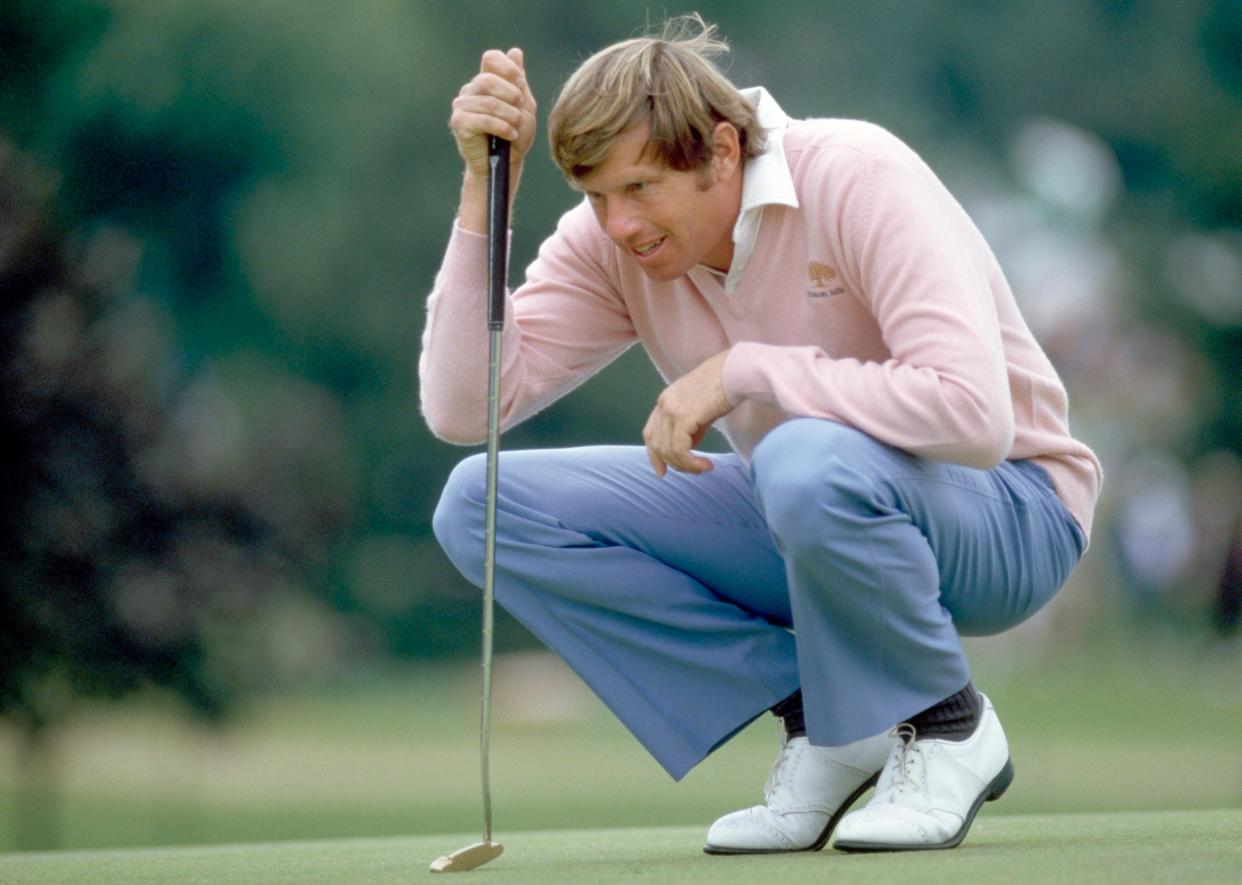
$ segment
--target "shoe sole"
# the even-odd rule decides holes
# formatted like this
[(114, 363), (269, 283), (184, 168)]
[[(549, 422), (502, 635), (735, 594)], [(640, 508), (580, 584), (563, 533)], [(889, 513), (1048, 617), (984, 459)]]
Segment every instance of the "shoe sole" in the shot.
[(704, 853), (711, 855), (774, 854), (783, 853), (815, 852), (821, 850), (827, 843), (838, 822), (855, 802), (869, 789), (878, 782), (879, 772), (873, 775), (850, 795), (830, 818), (825, 828), (813, 843), (803, 848), (733, 848), (706, 844), (703, 849)]
[(976, 815), (985, 801), (993, 801), (1000, 798), (1010, 786), (1014, 777), (1014, 767), (1008, 758), (1003, 768), (976, 800), (970, 809), (960, 829), (948, 839), (940, 843), (928, 844), (910, 844), (846, 841), (838, 840), (833, 847), (846, 852), (856, 853), (871, 852), (951, 849), (957, 847), (965, 837)]

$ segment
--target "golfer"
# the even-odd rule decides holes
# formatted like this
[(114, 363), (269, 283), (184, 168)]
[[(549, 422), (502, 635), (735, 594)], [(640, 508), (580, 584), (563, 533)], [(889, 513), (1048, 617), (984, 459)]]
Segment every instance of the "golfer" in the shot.
[[(950, 848), (962, 841), (983, 801), (999, 798), (1014, 777), (1006, 737), (992, 703), (973, 686), (961, 636), (1000, 633), (1032, 616), (1058, 591), (1085, 549), (1102, 476), (1098, 459), (1069, 432), (1066, 390), (1024, 321), (1002, 271), (973, 221), (914, 151), (877, 125), (845, 119), (789, 119), (765, 89), (736, 89), (712, 61), (728, 50), (711, 27), (694, 17), (673, 20), (660, 35), (618, 42), (591, 57), (568, 79), (547, 120), (553, 158), (582, 200), (564, 215), (507, 301), (500, 398), (502, 427), (514, 426), (572, 390), (638, 341), (668, 384), (653, 405), (640, 444), (501, 453), (495, 598), (579, 674), (674, 779), (682, 775), (769, 708), (783, 719), (785, 739), (759, 806), (727, 814), (709, 828), (705, 850), (719, 854), (821, 849), (882, 850)], [(453, 101), (450, 125), (466, 167), (459, 211), (430, 299), (419, 365), (422, 410), (433, 433), (451, 443), (478, 444), (486, 435), (487, 135), (512, 140), (514, 190), (536, 137), (536, 108), (518, 49), (484, 52), (480, 70)], [(471, 582), (483, 584), (485, 460), (477, 454), (451, 473), (433, 527), (448, 556)], [(731, 454), (694, 450), (713, 425), (729, 440)], [(872, 784), (871, 801), (850, 810)]]

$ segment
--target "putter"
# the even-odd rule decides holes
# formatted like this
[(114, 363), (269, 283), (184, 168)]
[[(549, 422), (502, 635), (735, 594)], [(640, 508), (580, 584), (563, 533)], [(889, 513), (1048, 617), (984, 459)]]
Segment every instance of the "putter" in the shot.
[(503, 846), (492, 841), (492, 822), (489, 767), (493, 633), (497, 466), (499, 443), (499, 402), (501, 337), (504, 321), (508, 220), (510, 142), (489, 135), (489, 186), (488, 245), (489, 282), (488, 307), (489, 361), (484, 565), (485, 569), (482, 617), (482, 682), (480, 739), (483, 812), (483, 840), (436, 859), (431, 865), (431, 872), (456, 872), (474, 869), (498, 857), (503, 851)]

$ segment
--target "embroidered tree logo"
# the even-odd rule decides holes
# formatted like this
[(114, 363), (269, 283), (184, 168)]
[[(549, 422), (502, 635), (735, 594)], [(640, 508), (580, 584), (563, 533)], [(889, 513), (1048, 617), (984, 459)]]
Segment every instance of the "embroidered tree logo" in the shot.
[(826, 288), (830, 282), (837, 277), (837, 272), (835, 268), (818, 262), (811, 262), (808, 267), (808, 274), (812, 283), (815, 288)]

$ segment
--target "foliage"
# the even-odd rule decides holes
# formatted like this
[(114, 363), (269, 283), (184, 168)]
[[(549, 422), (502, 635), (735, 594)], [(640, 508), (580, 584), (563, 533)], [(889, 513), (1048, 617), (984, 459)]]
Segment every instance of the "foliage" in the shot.
[[(179, 371), (171, 320), (152, 300), (132, 291), (130, 279), (141, 255), (137, 242), (113, 227), (63, 230), (48, 211), (50, 176), (26, 156), (0, 142), (0, 288), (4, 293), (0, 370), (6, 395), (0, 415), (0, 450), (9, 469), (0, 521), (0, 655), (0, 709), (36, 732), (63, 716), (70, 693), (115, 696), (149, 684), (169, 688), (202, 714), (222, 714), (236, 692), (255, 683), (256, 656), (270, 666), (271, 641), (245, 649), (246, 628), (303, 582), (304, 565), (321, 557), (317, 548), (344, 516), (341, 497), (321, 469), (342, 454), (329, 443), (312, 450), (298, 438), (305, 426), (333, 418), (331, 401), (285, 396), (279, 422), (269, 422), (263, 439), (243, 440), (223, 373)], [(319, 473), (317, 484), (302, 481), (301, 472)]]

